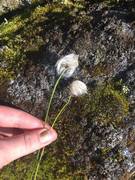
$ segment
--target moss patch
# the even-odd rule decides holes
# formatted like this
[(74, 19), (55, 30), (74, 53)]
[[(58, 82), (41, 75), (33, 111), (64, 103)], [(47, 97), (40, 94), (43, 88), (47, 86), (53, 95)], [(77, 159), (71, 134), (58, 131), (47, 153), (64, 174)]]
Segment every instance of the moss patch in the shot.
[[(43, 158), (38, 175), (38, 179), (40, 180), (44, 179), (49, 180), (76, 180), (87, 179), (86, 174), (88, 166), (84, 164), (76, 167), (71, 163), (71, 160), (74, 156), (78, 150), (81, 144), (81, 137), (83, 137), (83, 129), (80, 122), (84, 120), (82, 119), (87, 119), (87, 121), (96, 121), (101, 122), (105, 125), (111, 123), (117, 127), (122, 123), (123, 118), (127, 115), (128, 111), (128, 102), (123, 94), (115, 88), (111, 83), (104, 85), (91, 89), (87, 95), (83, 97), (77, 98), (73, 98), (70, 105), (59, 119), (59, 120), (56, 124), (56, 128), (59, 135), (57, 142), (46, 148), (46, 152)], [(26, 180), (30, 179), (31, 173), (35, 169), (36, 161), (36, 156), (29, 156), (17, 161), (8, 166), (3, 169), (0, 175), (0, 179), (7, 179), (8, 176), (11, 179), (26, 179)], [(104, 157), (109, 153), (110, 149), (102, 149), (101, 156)], [(89, 168), (94, 168), (93, 162), (89, 162)], [(54, 119), (57, 112), (53, 113), (50, 119)], [(121, 157), (118, 159), (121, 160)]]
[(113, 85), (109, 84), (105, 85), (103, 85), (91, 90), (88, 95), (85, 96), (75, 100), (71, 110), (72, 110), (74, 114), (78, 115), (80, 117), (86, 117), (93, 120), (101, 122), (106, 124), (109, 123), (119, 124), (127, 114), (128, 113), (129, 105), (129, 104), (124, 95), (119, 91), (115, 89)]
[[(81, 136), (83, 136), (83, 130), (81, 125), (79, 122), (85, 119), (88, 121), (97, 121), (102, 123), (106, 125), (110, 123), (116, 126), (116, 127), (122, 123), (123, 118), (127, 115), (128, 111), (128, 102), (123, 94), (119, 91), (111, 84), (106, 84), (99, 87), (91, 88), (89, 92), (86, 96), (78, 98), (74, 98), (71, 104), (65, 112), (60, 118), (58, 123), (56, 127), (59, 135), (59, 139), (57, 143), (53, 144), (51, 147), (47, 148), (46, 153), (41, 164), (38, 176), (38, 179), (57, 180), (57, 179), (62, 180), (77, 180), (86, 179), (86, 169), (85, 164), (79, 166), (75, 168), (71, 162), (71, 159), (79, 148)], [(40, 6), (30, 9), (28, 9), (20, 15), (14, 17), (7, 22), (0, 25), (0, 41), (3, 46), (0, 52), (0, 81), (7, 80), (14, 78), (20, 71), (23, 66), (29, 61), (27, 53), (36, 52), (45, 44), (46, 36), (46, 32), (53, 28), (56, 25), (60, 24), (64, 30), (65, 25), (64, 22), (68, 23), (68, 19), (72, 18), (72, 12), (70, 8), (64, 5), (59, 5), (53, 4), (51, 5), (46, 5)], [(35, 167), (36, 162), (35, 157), (29, 155), (29, 157), (15, 162), (8, 166), (3, 169), (0, 175), (0, 179), (6, 180), (10, 177), (11, 180), (18, 179), (30, 179), (31, 174)], [(98, 64), (93, 71), (93, 76), (96, 76), (106, 74), (109, 72), (108, 67), (104, 66)], [(108, 153), (109, 149), (104, 149), (103, 154)], [(44, 27), (47, 23), (47, 28)], [(51, 119), (54, 119), (52, 115)]]
[[(74, 8), (73, 6), (71, 7), (60, 4), (53, 4), (53, 3), (48, 5), (40, 4), (39, 6), (35, 6), (30, 8), (26, 8), (24, 12), (20, 12), (20, 14), (15, 16), (10, 19), (6, 19), (8, 20), (0, 25), (0, 42), (2, 46), (0, 50), (0, 65), (1, 63), (0, 72), (0, 80), (8, 80), (15, 77), (29, 60), (27, 56), (28, 53), (30, 55), (33, 51), (38, 53), (38, 51), (41, 47), (46, 45), (46, 36), (47, 32), (49, 34), (52, 29), (58, 24), (59, 26), (63, 26), (63, 22), (65, 22), (68, 20), (67, 17), (72, 17), (71, 13)], [(47, 25), (47, 28), (45, 28), (45, 25)], [(49, 21), (48, 18), (48, 14), (49, 16)], [(55, 18), (52, 17), (54, 16)]]

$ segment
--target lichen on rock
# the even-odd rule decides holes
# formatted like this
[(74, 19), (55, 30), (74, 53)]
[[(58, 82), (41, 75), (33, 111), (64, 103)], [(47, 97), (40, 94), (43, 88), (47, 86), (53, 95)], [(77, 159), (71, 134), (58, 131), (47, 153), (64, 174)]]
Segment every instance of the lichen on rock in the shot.
[[(134, 152), (129, 159), (124, 153), (129, 146), (134, 148), (134, 130), (135, 126), (134, 121), (135, 113), (134, 109), (135, 105), (135, 65), (134, 38), (135, 34), (134, 29), (134, 5), (133, 1), (112, 3), (104, 2), (85, 3), (81, 6), (72, 3), (68, 4), (60, 3), (47, 3), (35, 1), (34, 5), (25, 7), (25, 11), (20, 10), (13, 13), (11, 17), (5, 14), (6, 21), (3, 20), (0, 26), (0, 79), (1, 81), (0, 100), (8, 102), (40, 118), (44, 118), (43, 116), (47, 108), (50, 93), (55, 83), (57, 76), (55, 65), (57, 60), (66, 55), (71, 53), (75, 53), (79, 55), (79, 67), (71, 79), (61, 81), (56, 92), (51, 109), (49, 123), (51, 124), (54, 118), (67, 99), (69, 92), (68, 87), (72, 80), (79, 79), (88, 85), (88, 94), (80, 98), (74, 97), (70, 105), (62, 115), (55, 127), (59, 135), (58, 141), (46, 150), (38, 175), (38, 179), (66, 179), (89, 179), (93, 180), (104, 179), (118, 179), (124, 175), (127, 171), (133, 171), (134, 157)], [(17, 161), (6, 167), (1, 172), (0, 179), (7, 179), (9, 176), (12, 179), (29, 179), (31, 173), (34, 168), (35, 162), (33, 155)], [(132, 137), (129, 138), (130, 133)]]

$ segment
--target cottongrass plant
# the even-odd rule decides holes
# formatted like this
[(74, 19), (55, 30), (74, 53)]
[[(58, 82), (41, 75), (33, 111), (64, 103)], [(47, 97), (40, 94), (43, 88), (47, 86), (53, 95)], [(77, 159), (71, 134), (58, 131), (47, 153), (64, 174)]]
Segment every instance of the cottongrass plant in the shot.
[(73, 53), (68, 55), (67, 55), (57, 61), (56, 66), (57, 74), (60, 75), (61, 75), (64, 70), (63, 77), (68, 78), (72, 76), (79, 64), (78, 61), (79, 56)]
[[(78, 66), (79, 65), (78, 60), (79, 56), (75, 54), (72, 53), (72, 54), (67, 55), (57, 61), (56, 66), (57, 73), (59, 76), (58, 80), (56, 82), (51, 95), (48, 106), (47, 111), (45, 117), (45, 122), (49, 121), (48, 120), (49, 113), (53, 98), (57, 87), (59, 83), (62, 78), (62, 77), (67, 78), (71, 77)], [(70, 90), (69, 96), (67, 101), (58, 113), (55, 118), (52, 124), (52, 126), (53, 128), (56, 123), (61, 114), (62, 114), (71, 101), (71, 98), (74, 96), (79, 96), (84, 94), (87, 93), (87, 87), (82, 81), (76, 80), (72, 82), (69, 88)], [(38, 162), (36, 168), (36, 169), (32, 174), (31, 179), (32, 179), (36, 180), (41, 161), (44, 154), (44, 148), (38, 152), (38, 157), (37, 155)]]

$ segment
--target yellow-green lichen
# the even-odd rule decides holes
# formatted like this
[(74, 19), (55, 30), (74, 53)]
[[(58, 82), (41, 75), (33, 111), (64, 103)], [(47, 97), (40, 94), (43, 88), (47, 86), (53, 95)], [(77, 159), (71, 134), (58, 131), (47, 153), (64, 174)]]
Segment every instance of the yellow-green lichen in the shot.
[[(59, 119), (55, 127), (59, 135), (58, 141), (46, 148), (45, 154), (41, 163), (38, 175), (38, 179), (40, 180), (44, 179), (49, 180), (72, 180), (76, 179), (81, 180), (87, 179), (87, 174), (88, 170), (94, 168), (94, 165), (89, 161), (89, 167), (84, 164), (73, 168), (71, 163), (71, 159), (76, 153), (79, 149), (81, 144), (79, 141), (83, 135), (83, 129), (78, 121), (80, 118), (82, 122), (85, 118), (89, 121), (97, 121), (101, 122), (105, 124), (111, 123), (116, 125), (116, 126), (122, 123), (123, 118), (127, 115), (128, 111), (128, 102), (123, 94), (115, 88), (111, 83), (90, 89), (88, 94), (86, 96), (78, 98), (74, 98), (69, 106)], [(3, 169), (0, 175), (0, 179), (6, 180), (7, 176), (12, 178), (10, 179), (24, 179), (29, 180), (32, 172), (35, 168), (36, 162), (36, 156), (31, 155), (33, 156), (19, 160)], [(110, 149), (105, 147), (101, 152), (103, 156), (106, 156)], [(50, 119), (54, 119), (57, 112), (53, 112)], [(121, 161), (123, 159), (120, 157), (117, 158)], [(119, 152), (117, 155), (119, 156)]]
[[(109, 84), (94, 88), (90, 90), (88, 95), (77, 99), (73, 99), (72, 103), (66, 111), (60, 118), (57, 127), (59, 138), (58, 142), (48, 149), (45, 155), (41, 164), (39, 172), (38, 179), (54, 180), (66, 180), (83, 179), (86, 177), (85, 173), (86, 167), (80, 167), (75, 169), (71, 168), (70, 159), (75, 153), (79, 145), (77, 139), (78, 141), (83, 133), (83, 130), (79, 124), (77, 124), (75, 120), (76, 116), (82, 119), (87, 118), (88, 121), (92, 120), (102, 122), (105, 124), (110, 123), (116, 124), (122, 122), (123, 117), (127, 116), (128, 110), (128, 103), (124, 95), (113, 87), (110, 83)], [(47, 5), (43, 6), (38, 6), (33, 9), (29, 9), (20, 15), (14, 17), (7, 22), (0, 25), (0, 40), (5, 47), (0, 51), (0, 62), (2, 66), (0, 68), (0, 79), (9, 79), (13, 78), (16, 73), (26, 62), (26, 53), (32, 51), (37, 51), (45, 42), (45, 37), (44, 33), (46, 30), (44, 25), (48, 19), (47, 13), (58, 13), (60, 17), (69, 17), (70, 12), (65, 11), (65, 6), (61, 5)], [(26, 159), (17, 161), (11, 165), (7, 166), (2, 170), (0, 175), (0, 179), (7, 179), (10, 177), (11, 180), (18, 179), (30, 179), (31, 174), (35, 167), (36, 162), (33, 156)], [(106, 74), (106, 67), (105, 69), (98, 65), (94, 72), (94, 76), (100, 75), (104, 73)], [(60, 21), (51, 21), (52, 25)], [(72, 140), (74, 142), (74, 146), (70, 145)]]
[(18, 17), (15, 17), (12, 19), (6, 22), (3, 22), (0, 26), (0, 38), (5, 37), (9, 35), (10, 35), (15, 32), (23, 26), (23, 22), (21, 20), (21, 16), (16, 16)]
[(110, 84), (106, 85), (98, 86), (97, 88), (90, 90), (89, 94), (84, 97), (81, 98), (76, 100), (73, 108), (73, 113), (75, 113), (75, 115), (77, 111), (78, 116), (83, 117), (83, 116), (88, 118), (89, 116), (89, 119), (93, 119), (96, 121), (102, 122), (106, 124), (109, 123), (115, 124), (119, 124), (122, 120), (127, 114), (128, 112), (129, 104), (125, 96), (121, 92), (117, 90)]
[(51, 4), (53, 5), (48, 5), (38, 6), (30, 8), (27, 8), (23, 13), (21, 10), (21, 13), (7, 20), (7, 22), (3, 22), (0, 26), (0, 41), (2, 45), (2, 49), (0, 49), (0, 65), (1, 63), (0, 72), (0, 80), (2, 84), (2, 81), (8, 80), (16, 76), (22, 68), (27, 62), (28, 60), (26, 56), (27, 56), (27, 52), (34, 51), (38, 51), (41, 46), (45, 44), (45, 37), (43, 32), (44, 30), (44, 24), (48, 18), (47, 19), (46, 13), (63, 13), (63, 6), (61, 5), (55, 5)]
[[(29, 56), (33, 52), (39, 54), (40, 47), (41, 48), (46, 45), (48, 36), (50, 36), (50, 31), (56, 26), (61, 26), (62, 30), (63, 29), (63, 25), (67, 23), (69, 21), (74, 17), (74, 11), (77, 7), (80, 11), (81, 9), (80, 7), (71, 5), (72, 6), (68, 6), (64, 4), (56, 2), (57, 3), (51, 3), (47, 4), (44, 2), (36, 0), (33, 0), (33, 5), (30, 7), (25, 8), (25, 11), (19, 10), (21, 11), (17, 11), (17, 14), (12, 16), (11, 18), (7, 18), (0, 26), (0, 42), (2, 46), (2, 49), (0, 49), (0, 63), (2, 64), (0, 70), (0, 78), (2, 82), (3, 77), (9, 81), (10, 77), (15, 77), (23, 67), (29, 60), (28, 54)], [(81, 17), (77, 16), (75, 21), (84, 21)], [(3, 64), (7, 64), (5, 65), (3, 69)], [(35, 60), (34, 57), (33, 60)], [(8, 73), (3, 73), (6, 72)]]

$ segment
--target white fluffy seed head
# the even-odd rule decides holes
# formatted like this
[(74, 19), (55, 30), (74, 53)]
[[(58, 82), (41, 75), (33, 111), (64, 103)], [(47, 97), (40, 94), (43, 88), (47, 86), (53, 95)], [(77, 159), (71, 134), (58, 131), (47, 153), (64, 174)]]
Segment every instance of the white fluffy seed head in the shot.
[(70, 86), (70, 92), (72, 96), (80, 96), (87, 93), (87, 88), (86, 84), (81, 81), (77, 80), (76, 80), (72, 82)]
[(56, 65), (56, 69), (59, 76), (63, 71), (65, 71), (63, 75), (63, 77), (69, 78), (70, 77), (71, 77), (75, 70), (78, 66), (79, 65), (78, 60), (79, 56), (75, 54), (72, 53), (72, 54), (67, 55), (57, 61)]

